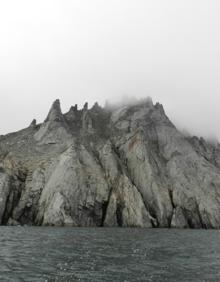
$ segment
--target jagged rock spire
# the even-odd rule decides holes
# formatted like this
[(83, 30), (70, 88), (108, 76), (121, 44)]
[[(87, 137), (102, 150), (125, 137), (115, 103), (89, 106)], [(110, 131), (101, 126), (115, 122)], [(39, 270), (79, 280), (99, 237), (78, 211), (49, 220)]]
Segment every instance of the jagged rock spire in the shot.
[(155, 109), (159, 110), (161, 114), (165, 115), (165, 111), (164, 110), (163, 105), (157, 102), (155, 106)]
[(36, 141), (41, 142), (38, 144), (48, 144), (52, 145), (57, 144), (65, 144), (70, 137), (71, 136), (68, 131), (68, 126), (65, 118), (61, 111), (60, 102), (58, 98), (53, 104), (45, 121), (42, 125), (41, 123), (40, 129), (35, 133), (34, 137)]
[(33, 120), (30, 125), (30, 127), (36, 127), (37, 123), (36, 119), (33, 119)]
[(60, 104), (60, 100), (58, 99), (53, 102), (55, 103), (53, 103), (48, 115), (45, 121), (45, 122), (50, 121), (63, 121), (64, 119), (63, 115), (62, 114)]
[(73, 106), (74, 111), (77, 111), (78, 109), (78, 105), (76, 103), (74, 107)]
[(78, 111), (78, 106), (76, 103), (75, 106), (71, 106), (69, 112), (69, 113), (72, 112), (74, 113)]
[(84, 105), (83, 110), (88, 110), (88, 103), (87, 101)]
[(95, 103), (92, 108), (93, 111), (99, 111), (101, 108), (98, 103), (99, 102), (95, 102)]

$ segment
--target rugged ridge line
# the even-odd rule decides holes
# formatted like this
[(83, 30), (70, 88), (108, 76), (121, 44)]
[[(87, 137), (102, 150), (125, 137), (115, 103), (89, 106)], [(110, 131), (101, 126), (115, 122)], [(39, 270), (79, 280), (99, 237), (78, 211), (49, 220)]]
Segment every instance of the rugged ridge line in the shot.
[(62, 114), (59, 99), (54, 102), (44, 122), (40, 125), (34, 119), (28, 128), (0, 137), (0, 225), (38, 225), (61, 226), (100, 226), (180, 228), (220, 228), (220, 145), (207, 142), (203, 138), (187, 137), (178, 131), (166, 115), (162, 105), (158, 103), (154, 105), (151, 99), (147, 98), (132, 105), (114, 107), (109, 105), (103, 108), (96, 103), (90, 110), (87, 102), (82, 109), (78, 109), (77, 105), (71, 107), (68, 113)]

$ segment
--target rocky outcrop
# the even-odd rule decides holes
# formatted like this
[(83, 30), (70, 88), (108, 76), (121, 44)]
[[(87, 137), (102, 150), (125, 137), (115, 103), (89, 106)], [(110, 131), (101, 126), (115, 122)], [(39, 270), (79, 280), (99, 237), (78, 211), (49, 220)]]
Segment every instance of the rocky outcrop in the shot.
[(76, 104), (66, 113), (62, 114), (59, 99), (54, 102), (45, 121), (41, 124), (37, 124), (35, 119), (29, 127), (18, 132), (0, 137), (0, 223), (10, 225), (90, 226), (122, 227), (199, 228), (220, 228), (220, 145), (216, 143), (211, 143), (201, 138), (185, 136), (177, 130), (166, 115), (162, 105), (158, 103), (154, 105), (150, 98), (129, 105), (111, 106), (103, 108), (96, 103), (90, 110), (87, 103), (79, 110)]
[(68, 132), (67, 125), (64, 117), (62, 114), (60, 106), (60, 101), (56, 100), (53, 104), (45, 121), (40, 127), (40, 129), (35, 133), (34, 138), (36, 141), (42, 145), (55, 145), (57, 144), (61, 146), (66, 144), (71, 137), (71, 136)]

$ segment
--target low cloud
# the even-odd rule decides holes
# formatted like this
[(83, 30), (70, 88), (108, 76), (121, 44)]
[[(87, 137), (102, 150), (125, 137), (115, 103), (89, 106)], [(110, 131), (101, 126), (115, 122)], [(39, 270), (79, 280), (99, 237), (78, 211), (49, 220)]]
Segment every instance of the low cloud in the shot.
[[(122, 98), (122, 102), (131, 103), (138, 99), (151, 96), (154, 102), (159, 102), (163, 104), (167, 114), (180, 130), (186, 129), (189, 133), (207, 137), (213, 136), (220, 139), (220, 113), (219, 109), (220, 101), (220, 37), (219, 33), (220, 19), (218, 12), (220, 8), (220, 2), (216, 0), (208, 2), (204, 0), (186, 1), (163, 0), (155, 1), (114, 0), (110, 1), (95, 0), (70, 1), (52, 0), (42, 1), (13, 0), (0, 2), (0, 33), (1, 37), (0, 52), (0, 93), (1, 97), (0, 110), (0, 135), (27, 127), (35, 117), (39, 122), (44, 120), (51, 105), (55, 99), (60, 98), (64, 112), (68, 110), (71, 105), (78, 104), (81, 108), (86, 101), (91, 106), (97, 101), (104, 106), (107, 99), (110, 105)], [(122, 93), (127, 93), (128, 97), (124, 97)]]

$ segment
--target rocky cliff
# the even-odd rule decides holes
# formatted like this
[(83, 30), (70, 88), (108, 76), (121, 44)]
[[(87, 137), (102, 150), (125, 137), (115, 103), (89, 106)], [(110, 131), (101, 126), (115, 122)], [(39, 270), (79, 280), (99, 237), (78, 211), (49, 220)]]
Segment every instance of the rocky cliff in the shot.
[(55, 101), (45, 121), (41, 124), (37, 124), (35, 119), (27, 129), (0, 137), (0, 224), (9, 225), (17, 225), (88, 226), (159, 227), (190, 228), (220, 228), (220, 144), (214, 145), (196, 137), (186, 137), (178, 131), (167, 117), (161, 104), (153, 104), (150, 98), (129, 106), (101, 108), (97, 103), (89, 110), (87, 102), (83, 109), (78, 110), (77, 106), (71, 107), (68, 113), (62, 114), (59, 100)]

